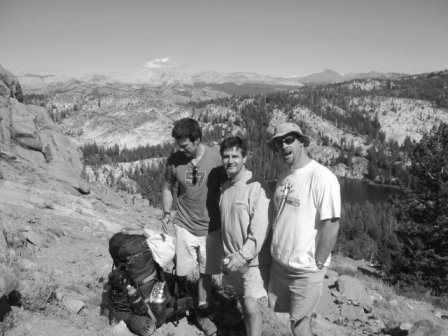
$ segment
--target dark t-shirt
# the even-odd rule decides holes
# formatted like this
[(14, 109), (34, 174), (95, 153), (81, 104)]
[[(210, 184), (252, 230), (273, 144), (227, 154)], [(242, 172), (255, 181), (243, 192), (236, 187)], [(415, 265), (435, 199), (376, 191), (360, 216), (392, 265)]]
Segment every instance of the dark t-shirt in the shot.
[(225, 178), (225, 172), (222, 166), (222, 161), (217, 147), (213, 148), (205, 146), (205, 151), (197, 166), (196, 184), (193, 184), (193, 166), (190, 158), (186, 158), (181, 152), (177, 152), (171, 155), (168, 159), (165, 174), (165, 180), (173, 185), (178, 181), (177, 208), (177, 212), (172, 223), (183, 227), (195, 236), (203, 236), (210, 232), (221, 228), (219, 206), (220, 186)]

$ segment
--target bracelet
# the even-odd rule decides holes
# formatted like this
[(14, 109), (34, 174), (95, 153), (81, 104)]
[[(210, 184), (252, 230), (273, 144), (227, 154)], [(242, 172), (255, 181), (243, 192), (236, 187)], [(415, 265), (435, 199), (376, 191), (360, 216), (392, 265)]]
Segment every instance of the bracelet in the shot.
[(245, 263), (250, 264), (252, 260), (253, 259), (247, 259), (240, 253), (242, 252), (240, 252), (235, 253), (238, 255), (238, 259), (243, 263)]

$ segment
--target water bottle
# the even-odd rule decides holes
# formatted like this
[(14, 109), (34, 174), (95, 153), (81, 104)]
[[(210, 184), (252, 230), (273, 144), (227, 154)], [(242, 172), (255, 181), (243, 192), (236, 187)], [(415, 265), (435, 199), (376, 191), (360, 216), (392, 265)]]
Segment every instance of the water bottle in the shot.
[(133, 286), (129, 285), (127, 285), (126, 288), (127, 288), (128, 296), (130, 300), (131, 301), (132, 301), (135, 295), (136, 291), (136, 290)]
[(100, 315), (106, 316), (112, 308), (112, 304), (111, 295), (112, 287), (107, 283), (105, 283), (102, 290), (102, 296), (100, 308)]
[(167, 306), (166, 305), (167, 298), (165, 292), (165, 281), (161, 282), (158, 282), (155, 284), (150, 297), (149, 304), (150, 308), (154, 315), (157, 321), (157, 327), (161, 325), (165, 322)]
[(127, 288), (129, 301), (131, 302), (132, 306), (137, 306), (141, 301), (142, 300), (141, 295), (139, 295), (136, 288), (130, 285), (128, 285)]

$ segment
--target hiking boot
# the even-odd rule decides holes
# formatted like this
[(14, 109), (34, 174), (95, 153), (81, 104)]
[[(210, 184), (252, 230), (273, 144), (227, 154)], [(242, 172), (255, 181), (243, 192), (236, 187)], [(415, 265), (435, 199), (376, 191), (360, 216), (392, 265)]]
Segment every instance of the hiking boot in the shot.
[(200, 308), (195, 311), (195, 321), (198, 328), (205, 333), (206, 336), (216, 336), (217, 334), (217, 328), (213, 321), (211, 320), (209, 316), (210, 314), (208, 309), (202, 309)]

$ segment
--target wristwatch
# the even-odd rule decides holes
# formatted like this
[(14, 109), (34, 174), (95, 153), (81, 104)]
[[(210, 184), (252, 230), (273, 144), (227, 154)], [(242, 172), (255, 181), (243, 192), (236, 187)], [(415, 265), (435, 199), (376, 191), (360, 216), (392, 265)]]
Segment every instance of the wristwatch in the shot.
[(324, 263), (321, 262), (316, 260), (316, 265), (319, 270), (323, 268), (324, 267)]

